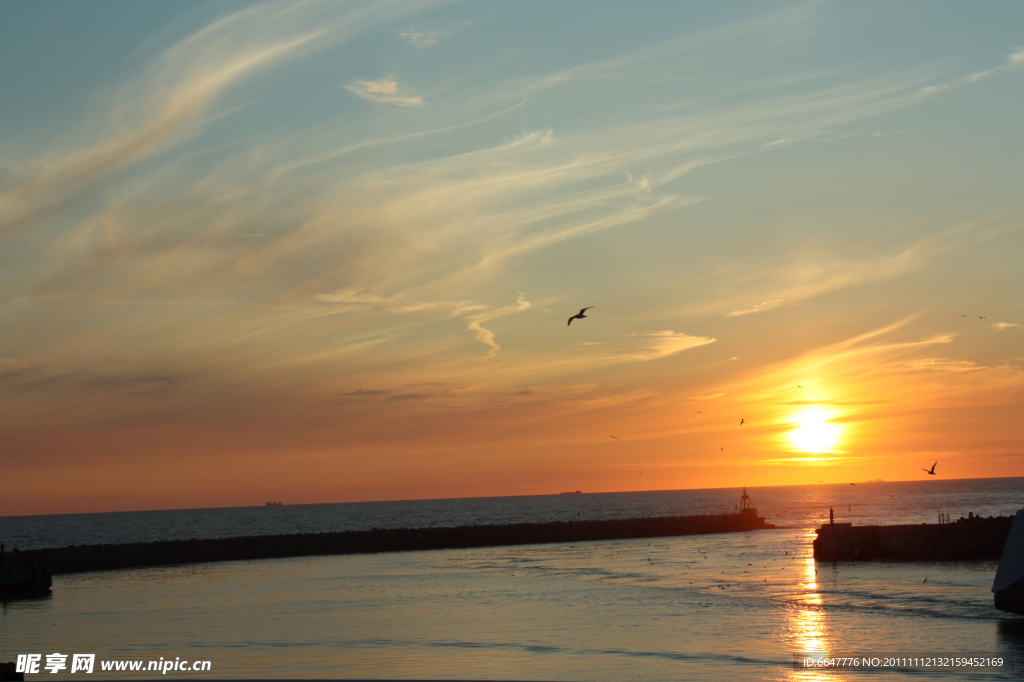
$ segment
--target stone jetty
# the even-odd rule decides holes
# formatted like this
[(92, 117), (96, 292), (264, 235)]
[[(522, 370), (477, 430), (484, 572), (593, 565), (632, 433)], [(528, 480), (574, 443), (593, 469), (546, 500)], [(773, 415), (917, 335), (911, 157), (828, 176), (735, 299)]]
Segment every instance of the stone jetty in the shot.
[(403, 529), (384, 529), (327, 533), (260, 536), (121, 544), (81, 545), (9, 553), (20, 562), (36, 562), (46, 567), (53, 574), (61, 574), (151, 566), (254, 559), (448, 549), (548, 543), (562, 543), (736, 532), (773, 528), (750, 507), (733, 514), (640, 518), (630, 519)]
[[(14, 597), (29, 597), (49, 594), (52, 583), (50, 574), (36, 561), (22, 559), (17, 562), (13, 556), (9, 562), (4, 543), (0, 540), (0, 598), (4, 599)], [(0, 676), (0, 680), (7, 678)]]
[(813, 542), (814, 559), (822, 561), (870, 561), (879, 560), (902, 561), (960, 561), (999, 560), (1014, 517), (983, 517), (971, 515), (951, 523), (879, 526), (855, 526), (849, 523), (826, 523), (816, 530), (817, 537)]

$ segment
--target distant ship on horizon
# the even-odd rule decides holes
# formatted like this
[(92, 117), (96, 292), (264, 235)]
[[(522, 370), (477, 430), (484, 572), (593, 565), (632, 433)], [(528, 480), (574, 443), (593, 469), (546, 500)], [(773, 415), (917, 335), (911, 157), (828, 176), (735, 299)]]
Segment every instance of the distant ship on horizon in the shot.
[(267, 501), (265, 505), (266, 506), (281, 506), (283, 503), (279, 501), (275, 501), (271, 500)]
[(577, 491), (562, 492), (559, 494), (564, 495), (582, 494), (580, 490), (575, 490)]

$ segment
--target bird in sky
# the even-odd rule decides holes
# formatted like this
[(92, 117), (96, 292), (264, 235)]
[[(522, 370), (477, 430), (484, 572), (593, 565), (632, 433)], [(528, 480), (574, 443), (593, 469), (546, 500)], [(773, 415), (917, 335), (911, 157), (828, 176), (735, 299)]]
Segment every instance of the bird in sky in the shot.
[(586, 317), (584, 314), (586, 310), (593, 308), (595, 306), (592, 306), (581, 309), (579, 313), (573, 316), (568, 319), (567, 326), (571, 325), (572, 319), (585, 319)]
[(742, 426), (745, 422), (745, 419), (741, 418), (740, 426), (741, 424)]
[(978, 320), (979, 319), (988, 319), (984, 316), (979, 316)]
[(937, 460), (933, 465), (931, 469), (922, 469), (922, 470), (931, 475), (936, 475), (935, 471), (935, 467), (937, 463)]
[(797, 385), (797, 387), (802, 389), (803, 387), (801, 385)]
[(618, 440), (618, 438), (616, 436), (612, 435), (610, 435), (610, 438)]
[(852, 483), (850, 483), (850, 485), (855, 486), (858, 484)]

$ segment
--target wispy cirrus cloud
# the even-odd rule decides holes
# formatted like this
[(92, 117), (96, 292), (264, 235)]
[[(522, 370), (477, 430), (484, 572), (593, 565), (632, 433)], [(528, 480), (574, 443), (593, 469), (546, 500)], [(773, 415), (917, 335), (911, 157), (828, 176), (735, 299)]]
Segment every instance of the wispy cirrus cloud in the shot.
[(398, 30), (397, 33), (404, 41), (413, 46), (421, 49), (431, 47), (437, 44), (441, 39), (446, 38), (465, 28), (472, 23), (468, 21), (453, 24), (423, 28), (412, 27)]
[(515, 304), (491, 311), (483, 312), (467, 316), (469, 322), (467, 329), (475, 332), (477, 340), (492, 348), (488, 353), (488, 357), (492, 357), (502, 348), (495, 342), (495, 334), (490, 330), (484, 327), (483, 324), (497, 318), (524, 311), (532, 305), (525, 299), (524, 295), (520, 293)]
[(630, 336), (642, 339), (646, 345), (640, 349), (627, 351), (615, 357), (615, 359), (643, 362), (660, 359), (694, 348), (714, 343), (717, 339), (706, 337), (692, 336), (682, 332), (677, 332), (670, 330), (630, 334)]
[[(979, 224), (970, 223), (951, 228), (939, 233), (926, 236), (892, 254), (854, 259), (840, 259), (825, 253), (799, 253), (792, 261), (755, 274), (748, 274), (743, 278), (749, 281), (762, 278), (773, 281), (770, 291), (771, 300), (726, 312), (727, 317), (737, 317), (770, 310), (784, 304), (790, 304), (836, 290), (887, 279), (923, 268), (935, 257), (969, 244), (991, 238), (992, 233), (977, 229)], [(736, 299), (715, 304), (719, 308), (736, 306)]]
[[(44, 163), (29, 164), (18, 170), (24, 177), (12, 188), (0, 191), (0, 235), (11, 231), (45, 211), (57, 208), (117, 169), (147, 157), (181, 135), (185, 135), (229, 88), (263, 70), (344, 40), (388, 16), (387, 4), (372, 5), (338, 13), (322, 5), (307, 3), (283, 5), (265, 2), (225, 16), (170, 46), (145, 67), (139, 77), (119, 91), (109, 103), (103, 115), (114, 123), (107, 132), (74, 149), (51, 152)], [(418, 11), (425, 3), (410, 4), (406, 11)]]
[(736, 317), (753, 313), (762, 312), (776, 307), (784, 301), (781, 299), (773, 299), (773, 300), (761, 302), (745, 309), (733, 311), (727, 314), (730, 317)]
[(966, 360), (954, 360), (943, 358), (922, 358), (924, 359), (910, 361), (907, 365), (910, 368), (916, 370), (922, 370), (959, 373), (964, 372), (972, 372), (987, 369), (972, 361)]
[(409, 44), (419, 48), (423, 48), (430, 47), (437, 44), (440, 39), (450, 34), (450, 32), (441, 30), (422, 30), (409, 28), (411, 29), (398, 30), (398, 35)]
[(468, 312), (486, 309), (486, 305), (481, 304), (470, 301), (411, 301), (401, 294), (389, 297), (368, 293), (358, 287), (346, 287), (331, 293), (315, 295), (315, 299), (324, 303), (343, 304), (369, 304), (391, 313), (402, 314), (426, 311), (441, 311), (448, 312), (452, 316), (458, 316)]
[(1009, 71), (1017, 70), (1024, 67), (1024, 48), (1016, 48), (1007, 55), (1003, 64), (966, 75), (946, 80), (942, 82), (922, 87), (917, 94), (926, 96), (937, 94), (954, 88), (976, 83)]
[[(958, 337), (951, 333), (924, 334), (910, 330), (910, 323), (920, 316), (912, 315), (893, 323), (840, 341), (815, 348), (799, 356), (762, 369), (756, 377), (746, 378), (728, 386), (728, 392), (743, 402), (760, 405), (765, 415), (778, 414), (790, 416), (785, 406), (794, 404), (832, 406), (848, 420), (892, 418), (977, 398), (981, 391), (996, 395), (1019, 386), (1024, 378), (1024, 371), (1012, 365), (988, 365), (959, 357), (954, 344)], [(935, 373), (960, 376), (957, 381), (935, 382)], [(799, 392), (800, 401), (793, 403), (792, 396)], [(807, 381), (800, 390), (796, 384)]]
[(345, 87), (359, 97), (369, 101), (405, 107), (425, 106), (423, 98), (400, 86), (394, 77), (385, 77), (377, 80), (358, 80)]
[(445, 313), (445, 317), (463, 317), (468, 321), (467, 329), (473, 332), (476, 339), (483, 344), (490, 347), (488, 357), (493, 357), (501, 348), (495, 340), (495, 333), (483, 326), (486, 322), (529, 309), (531, 305), (522, 292), (519, 293), (515, 304), (498, 308), (494, 308), (470, 301), (409, 301), (402, 295), (387, 297), (367, 293), (357, 288), (350, 287), (328, 294), (316, 295), (316, 300), (326, 303), (337, 304), (368, 305), (393, 314), (404, 314), (437, 311)]

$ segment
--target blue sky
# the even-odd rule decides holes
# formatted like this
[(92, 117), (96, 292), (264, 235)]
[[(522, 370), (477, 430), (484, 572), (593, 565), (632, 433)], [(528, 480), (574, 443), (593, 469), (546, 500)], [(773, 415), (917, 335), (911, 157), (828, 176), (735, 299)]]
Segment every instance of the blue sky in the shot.
[[(0, 513), (248, 504), (267, 496), (298, 502), (695, 487), (752, 483), (915, 477), (922, 461), (940, 459), (950, 476), (1024, 475), (1021, 437), (1009, 426), (1021, 410), (1021, 130), (1024, 11), (1018, 3), (672, 3), (520, 2), (14, 3), (0, 5), (0, 244), (0, 393), (11, 473), (23, 485)], [(564, 320), (586, 305), (590, 316), (567, 327)]]

